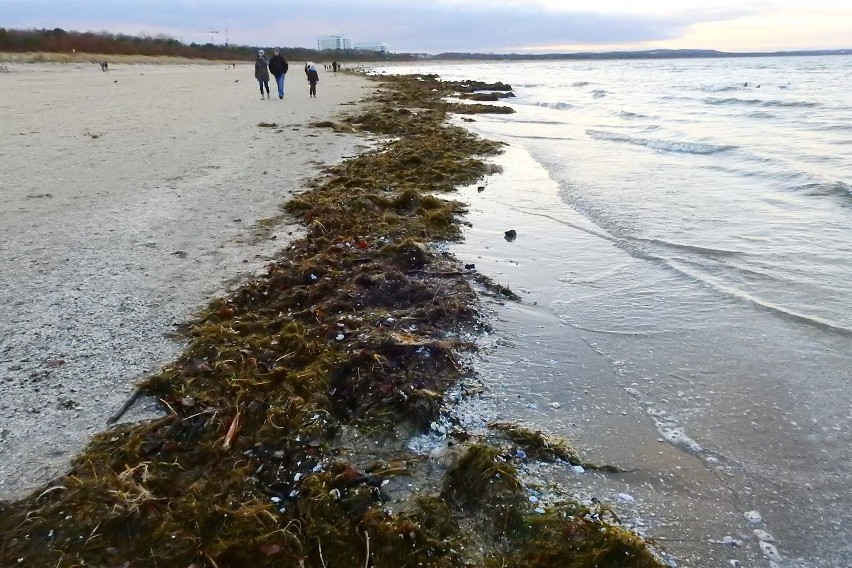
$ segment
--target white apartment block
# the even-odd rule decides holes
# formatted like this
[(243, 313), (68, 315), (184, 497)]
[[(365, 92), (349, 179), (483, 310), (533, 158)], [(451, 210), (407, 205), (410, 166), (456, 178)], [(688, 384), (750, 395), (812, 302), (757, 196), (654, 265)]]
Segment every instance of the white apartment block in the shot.
[(354, 49), (369, 51), (373, 51), (381, 53), (390, 53), (390, 48), (388, 44), (383, 42), (356, 42), (354, 45)]
[(318, 50), (322, 51), (325, 50), (347, 50), (352, 49), (352, 43), (350, 39), (342, 35), (332, 35), (318, 38)]

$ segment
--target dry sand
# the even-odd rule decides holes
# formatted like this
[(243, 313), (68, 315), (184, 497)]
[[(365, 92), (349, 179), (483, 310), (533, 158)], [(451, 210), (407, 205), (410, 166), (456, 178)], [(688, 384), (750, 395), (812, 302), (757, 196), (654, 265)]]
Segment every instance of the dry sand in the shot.
[[(317, 98), (310, 98), (301, 62), (293, 62), (283, 101), (278, 99), (272, 81), (273, 100), (261, 101), (251, 65), (113, 65), (106, 74), (95, 64), (13, 65), (0, 75), (0, 286), (0, 499), (17, 498), (63, 472), (72, 458), (132, 393), (135, 382), (176, 357), (184, 344), (169, 333), (209, 301), (260, 270), (296, 228), (278, 225), (271, 239), (259, 230), (257, 221), (278, 215), (280, 205), (323, 166), (357, 152), (364, 140), (309, 126), (312, 121), (333, 119), (369, 94), (372, 85), (363, 76), (322, 73)], [(145, 415), (137, 407), (127, 420)], [(278, 124), (278, 128), (258, 127), (261, 122)]]

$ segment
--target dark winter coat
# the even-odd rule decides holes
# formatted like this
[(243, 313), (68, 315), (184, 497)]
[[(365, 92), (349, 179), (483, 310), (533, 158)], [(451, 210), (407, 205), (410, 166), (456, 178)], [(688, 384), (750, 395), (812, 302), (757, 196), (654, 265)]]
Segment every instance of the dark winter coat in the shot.
[(316, 69), (314, 68), (309, 68), (307, 71), (307, 78), (309, 82), (313, 84), (319, 81), (318, 73)]
[(267, 66), (267, 60), (263, 57), (259, 57), (255, 63), (255, 78), (262, 81), (269, 81), (269, 74)]
[(288, 70), (288, 64), (282, 55), (278, 54), (280, 55), (275, 55), (269, 60), (268, 67), (273, 76), (278, 77), (278, 76), (286, 74)]

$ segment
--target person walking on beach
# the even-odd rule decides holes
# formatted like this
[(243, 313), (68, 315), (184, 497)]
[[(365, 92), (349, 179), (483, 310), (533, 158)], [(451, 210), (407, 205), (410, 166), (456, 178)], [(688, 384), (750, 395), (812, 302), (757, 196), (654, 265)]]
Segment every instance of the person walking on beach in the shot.
[(310, 86), (309, 91), (309, 95), (314, 98), (316, 97), (316, 85), (319, 80), (318, 73), (314, 64), (310, 62), (306, 67), (306, 73), (308, 82)]
[(265, 89), (267, 100), (270, 94), (269, 87), (269, 77), (268, 64), (266, 59), (264, 50), (260, 49), (258, 53), (257, 59), (255, 63), (255, 76), (259, 84), (262, 101), (264, 98), (264, 89)]
[(287, 62), (276, 48), (273, 52), (273, 56), (269, 61), (268, 66), (269, 70), (275, 78), (277, 85), (279, 99), (283, 99), (284, 93), (284, 79), (289, 67)]

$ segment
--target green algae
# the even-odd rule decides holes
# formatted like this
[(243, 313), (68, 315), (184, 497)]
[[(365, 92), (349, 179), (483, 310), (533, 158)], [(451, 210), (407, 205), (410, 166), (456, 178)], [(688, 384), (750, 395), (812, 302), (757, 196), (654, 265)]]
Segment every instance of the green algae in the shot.
[(538, 460), (549, 461), (563, 460), (569, 463), (578, 465), (582, 462), (579, 453), (565, 441), (548, 435), (539, 430), (532, 430), (513, 423), (498, 422), (489, 424), (489, 428), (501, 433), (510, 441), (523, 449), (529, 458)]
[(514, 466), (502, 457), (499, 449), (479, 442), (467, 448), (446, 474), (442, 494), (447, 500), (460, 506), (479, 506), (500, 501), (501, 496), (515, 494), (521, 489)]
[[(159, 399), (168, 412), (164, 418), (100, 433), (72, 464), (71, 471), (18, 503), (0, 503), (0, 565), (32, 566), (327, 567), (478, 566), (531, 564), (535, 566), (654, 566), (643, 541), (582, 509), (530, 518), (518, 474), (497, 448), (481, 442), (462, 447), (447, 472), (436, 471), (400, 443), (383, 443), (399, 432), (422, 433), (440, 416), (445, 392), (470, 373), (458, 355), (473, 347), (458, 338), (481, 329), (471, 275), (460, 271), (455, 258), (436, 251), (431, 243), (461, 238), (458, 216), (464, 212), (463, 203), (437, 197), (499, 171), (482, 159), (499, 153), (501, 146), (446, 123), (449, 113), (510, 112), (506, 107), (447, 103), (444, 97), (471, 88), (421, 76), (384, 79), (372, 105), (339, 122), (312, 126), (383, 135), (386, 139), (378, 148), (327, 169), (307, 192), (287, 202), (285, 211), (306, 225), (306, 236), (291, 243), (261, 276), (212, 304), (182, 329), (190, 344), (174, 363), (141, 383), (141, 392)], [(348, 442), (350, 432), (362, 432), (356, 450)], [(369, 452), (371, 465), (358, 467), (359, 455)], [(492, 284), (499, 295), (511, 297), (509, 289)]]
[(603, 522), (589, 511), (575, 508), (553, 510), (544, 514), (524, 515), (514, 521), (507, 535), (506, 552), (490, 555), (483, 564), (488, 568), (508, 567), (515, 568), (545, 568), (549, 567), (582, 568), (616, 568), (626, 566), (638, 568), (659, 568), (662, 564), (647, 548), (643, 540), (634, 534), (607, 522)]

